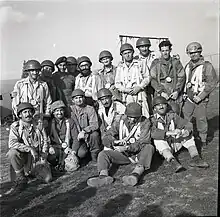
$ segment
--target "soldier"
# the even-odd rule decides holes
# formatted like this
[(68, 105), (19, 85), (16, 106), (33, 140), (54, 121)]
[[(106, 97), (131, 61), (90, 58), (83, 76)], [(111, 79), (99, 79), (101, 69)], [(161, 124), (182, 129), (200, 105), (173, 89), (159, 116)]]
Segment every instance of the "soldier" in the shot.
[(168, 102), (163, 96), (158, 96), (153, 99), (153, 106), (155, 113), (151, 118), (152, 125), (151, 136), (154, 142), (157, 151), (169, 162), (174, 166), (176, 173), (183, 169), (182, 165), (181, 165), (172, 154), (178, 151), (183, 147), (187, 149), (190, 155), (191, 159), (189, 166), (193, 167), (197, 167), (206, 168), (210, 166), (200, 158), (196, 147), (193, 135), (193, 128), (192, 123), (185, 119), (183, 119), (175, 113), (171, 111), (168, 111)]
[[(65, 109), (66, 107), (63, 101), (60, 100), (53, 102), (51, 106), (51, 110), (53, 115), (53, 118), (49, 126), (50, 126), (49, 134), (51, 142), (50, 149), (49, 147), (49, 152), (48, 161), (57, 169), (62, 172), (62, 171), (66, 170), (67, 171), (73, 171), (78, 169), (79, 167), (78, 161), (78, 157), (83, 158), (81, 157), (85, 157), (86, 153), (87, 152), (83, 153), (84, 155), (82, 156), (82, 151), (79, 150), (77, 136), (77, 129), (75, 124), (72, 119), (66, 118)], [(70, 153), (71, 153), (73, 160), (71, 165), (70, 165), (66, 163), (66, 159)]]
[(123, 62), (118, 65), (116, 73), (115, 81), (115, 85), (118, 90), (122, 93), (122, 102), (126, 105), (130, 103), (131, 102), (136, 102), (142, 105), (143, 115), (147, 117), (149, 117), (149, 109), (147, 101), (147, 96), (145, 90), (145, 89), (150, 82), (150, 78), (149, 71), (147, 67), (145, 69), (141, 67), (140, 68), (140, 63), (138, 60), (134, 60), (133, 56), (134, 52), (133, 46), (127, 43), (126, 43), (121, 46), (120, 50), (120, 54), (121, 54), (123, 58)]
[(217, 77), (216, 72), (212, 65), (209, 61), (205, 61), (202, 55), (201, 56), (202, 51), (202, 47), (200, 43), (196, 42), (192, 42), (187, 46), (186, 51), (190, 58), (190, 60), (187, 64), (185, 68), (186, 74), (186, 83), (184, 91), (186, 94), (186, 99), (183, 108), (183, 114), (185, 119), (191, 120), (194, 112), (195, 113), (197, 129), (198, 130), (202, 145), (202, 148), (205, 148), (207, 144), (207, 133), (208, 129), (207, 116), (207, 106), (209, 99), (210, 94), (216, 86), (218, 81)]
[(98, 112), (100, 119), (100, 125), (101, 137), (103, 137), (106, 131), (111, 128), (112, 124), (119, 114), (124, 114), (125, 110), (125, 106), (121, 103), (118, 101), (113, 101), (113, 97), (112, 93), (109, 89), (105, 88), (103, 88), (99, 90), (97, 95), (101, 105), (99, 108)]
[(150, 69), (151, 79), (151, 84), (155, 91), (155, 96), (163, 96), (168, 102), (173, 111), (177, 113), (178, 114), (180, 114), (181, 108), (182, 99), (183, 91), (185, 80), (185, 72), (180, 60), (175, 57), (171, 57), (170, 52), (171, 54), (172, 48), (172, 44), (168, 40), (166, 41), (162, 41), (159, 45), (159, 49), (161, 53), (161, 58), (155, 59), (152, 64), (151, 71)]
[(113, 96), (114, 101), (115, 100), (122, 101), (121, 96), (118, 90), (116, 89), (115, 84), (115, 80), (116, 68), (112, 63), (113, 58), (112, 54), (108, 51), (107, 50), (103, 50), (99, 55), (99, 62), (103, 64), (103, 68), (99, 70), (98, 71), (98, 72), (100, 75), (104, 84), (104, 87), (108, 89), (112, 92)]
[(40, 120), (42, 120), (44, 116), (45, 117), (50, 117), (50, 105), (52, 102), (50, 92), (47, 83), (42, 81), (39, 79), (39, 75), (41, 68), (41, 67), (40, 63), (36, 60), (30, 60), (26, 62), (25, 69), (28, 73), (29, 74), (27, 78), (22, 79), (16, 82), (14, 89), (12, 93), (12, 107), (14, 114), (17, 114), (17, 106), (22, 102), (28, 102), (32, 104), (34, 106), (35, 110), (35, 117)]
[[(9, 150), (7, 154), (10, 160), (12, 166), (16, 174), (15, 186), (11, 189), (8, 193), (14, 193), (22, 190), (26, 187), (27, 183), (27, 175), (31, 174), (39, 178), (34, 167), (34, 163), (41, 159), (41, 160), (46, 161), (48, 152), (48, 141), (46, 133), (44, 128), (38, 128), (38, 124), (34, 121), (33, 117), (35, 110), (31, 103), (23, 102), (18, 105), (17, 110), (17, 115), (19, 118), (19, 120), (14, 122), (11, 126), (9, 136)], [(47, 170), (41, 171), (41, 177), (45, 182), (49, 182), (52, 178), (50, 169), (48, 168)]]
[(76, 78), (76, 89), (80, 89), (84, 91), (85, 93), (86, 100), (86, 104), (96, 107), (97, 95), (98, 90), (104, 87), (103, 83), (99, 74), (97, 73), (93, 73), (91, 70), (92, 63), (90, 59), (86, 56), (83, 56), (78, 58), (77, 62), (80, 73)]
[(71, 112), (71, 117), (75, 123), (78, 131), (77, 139), (79, 142), (81, 147), (87, 150), (88, 149), (89, 149), (91, 156), (92, 161), (94, 164), (97, 160), (97, 156), (101, 149), (101, 144), (99, 130), (98, 117), (94, 107), (91, 106), (86, 104), (85, 96), (85, 92), (80, 89), (75, 89), (72, 93), (72, 97), (73, 105), (70, 106)]
[(52, 101), (53, 102), (59, 99), (61, 99), (62, 95), (62, 94), (59, 89), (54, 83), (53, 79), (52, 78), (52, 73), (53, 73), (55, 69), (54, 67), (54, 63), (50, 60), (44, 60), (41, 64), (41, 73), (40, 77), (42, 81), (46, 82), (49, 88), (50, 93)]
[(78, 77), (76, 76), (80, 73), (79, 72), (77, 69), (77, 61), (75, 57), (71, 56), (67, 57), (67, 65), (66, 63), (67, 72), (75, 77)]
[(56, 60), (55, 65), (57, 66), (58, 70), (58, 71), (53, 74), (53, 79), (56, 86), (61, 90), (62, 94), (62, 100), (65, 104), (67, 106), (71, 105), (72, 102), (71, 97), (72, 91), (74, 90), (75, 86), (75, 77), (67, 72), (66, 69), (66, 63), (67, 59), (65, 56), (61, 56), (63, 57), (60, 57)]
[[(145, 69), (148, 67), (149, 70), (151, 68), (151, 64), (156, 57), (156, 53), (150, 50), (151, 44), (150, 39), (146, 37), (142, 37), (138, 39), (136, 43), (136, 48), (138, 48), (139, 52), (139, 54), (133, 58), (140, 61), (140, 64), (143, 69)], [(146, 88), (147, 98), (150, 112), (152, 115), (152, 101), (154, 93), (154, 89), (152, 87), (150, 83)], [(148, 70), (147, 72), (144, 73), (148, 73)]]
[(98, 170), (100, 176), (88, 179), (87, 184), (90, 186), (97, 187), (110, 184), (115, 180), (109, 174), (109, 170), (112, 164), (116, 164), (121, 165), (125, 164), (136, 163), (135, 167), (131, 174), (122, 178), (124, 183), (124, 184), (134, 186), (137, 184), (140, 178), (144, 171), (150, 169), (151, 162), (154, 151), (154, 147), (151, 143), (150, 134), (150, 121), (146, 117), (142, 116), (142, 110), (141, 106), (137, 103), (129, 103), (126, 107), (125, 115), (121, 115), (119, 119), (115, 120), (111, 128), (106, 133), (103, 139), (103, 144), (106, 148), (98, 154)]

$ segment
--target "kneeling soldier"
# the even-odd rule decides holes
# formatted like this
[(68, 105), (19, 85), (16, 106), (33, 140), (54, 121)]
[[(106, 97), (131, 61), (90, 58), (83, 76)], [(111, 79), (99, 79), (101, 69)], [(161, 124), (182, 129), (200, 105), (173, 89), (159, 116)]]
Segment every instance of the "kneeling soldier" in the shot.
[(121, 115), (121, 118), (113, 122), (111, 129), (108, 130), (103, 139), (103, 144), (105, 147), (103, 151), (99, 153), (98, 158), (98, 168), (99, 176), (97, 177), (88, 179), (87, 184), (94, 187), (110, 184), (115, 180), (109, 175), (109, 171), (111, 164), (117, 164), (121, 165), (125, 164), (136, 163), (135, 168), (130, 175), (122, 177), (124, 184), (134, 186), (137, 184), (140, 178), (144, 171), (149, 169), (151, 164), (152, 157), (154, 153), (154, 148), (151, 144), (150, 135), (150, 121), (143, 116), (142, 115), (142, 110), (141, 106), (137, 103), (131, 103), (126, 106), (125, 115)]
[[(34, 169), (35, 163), (41, 160), (45, 162), (47, 158), (48, 148), (48, 138), (45, 132), (44, 128), (39, 128), (37, 123), (33, 120), (34, 112), (34, 107), (29, 103), (23, 103), (19, 104), (17, 108), (17, 115), (20, 120), (15, 122), (11, 125), (9, 136), (9, 150), (7, 154), (10, 160), (12, 166), (16, 174), (15, 186), (12, 188), (10, 193), (22, 190), (26, 186), (27, 182), (27, 176), (31, 174), (36, 176), (38, 178), (36, 169)], [(49, 170), (49, 166), (47, 171), (41, 171), (41, 177), (45, 182), (49, 182), (52, 178), (50, 168)]]
[(192, 158), (189, 165), (192, 167), (202, 167), (206, 168), (206, 167), (210, 166), (200, 158), (195, 144), (194, 138), (192, 134), (193, 128), (192, 124), (187, 120), (183, 119), (174, 112), (168, 112), (168, 102), (163, 96), (159, 96), (154, 98), (153, 102), (153, 106), (155, 114), (151, 117), (152, 127), (151, 136), (154, 141), (154, 146), (155, 144), (156, 149), (167, 161), (172, 163), (175, 168), (175, 172), (178, 172), (183, 169), (182, 165), (179, 163), (173, 155), (173, 153), (179, 151), (182, 147), (182, 146), (188, 149), (189, 153)]

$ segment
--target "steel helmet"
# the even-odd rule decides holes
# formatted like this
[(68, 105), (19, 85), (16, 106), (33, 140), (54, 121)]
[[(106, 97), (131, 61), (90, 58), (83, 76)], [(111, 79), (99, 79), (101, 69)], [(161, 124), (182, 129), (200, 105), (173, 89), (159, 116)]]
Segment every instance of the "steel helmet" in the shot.
[(58, 101), (54, 101), (51, 105), (50, 107), (52, 112), (53, 112), (58, 108), (65, 108), (66, 107), (62, 100), (56, 100)]
[(79, 89), (75, 89), (72, 93), (71, 97), (72, 95), (72, 98), (76, 96), (85, 96), (85, 92), (83, 90)]
[(50, 60), (45, 60), (41, 63), (41, 67), (48, 66), (52, 67), (54, 72), (54, 63)]
[(72, 64), (77, 65), (77, 61), (75, 57), (71, 56), (70, 56), (68, 57), (67, 58), (67, 63), (71, 63)]
[(41, 68), (41, 64), (36, 60), (29, 60), (25, 63), (24, 68), (25, 71), (32, 70), (40, 70)]
[(83, 62), (89, 62), (91, 66), (92, 64), (92, 63), (90, 59), (88, 59), (90, 58), (86, 56), (82, 56), (78, 58), (77, 61), (78, 66)]
[(103, 88), (99, 90), (97, 94), (97, 98), (99, 99), (105, 96), (112, 96), (112, 92), (108, 89), (107, 88)]
[(105, 57), (109, 57), (112, 61), (113, 60), (113, 56), (112, 56), (111, 52), (107, 51), (108, 50), (104, 50), (100, 52), (102, 53), (99, 54), (99, 62), (101, 62), (101, 59)]
[(126, 50), (132, 50), (134, 53), (134, 49), (132, 45), (128, 43), (125, 43), (121, 45), (120, 50), (120, 56), (122, 53), (123, 52)]
[(136, 48), (138, 48), (140, 46), (145, 46), (143, 45), (150, 46), (151, 46), (151, 43), (149, 39), (145, 37), (142, 37), (138, 39), (136, 43)]
[(152, 104), (153, 107), (159, 104), (168, 104), (168, 102), (165, 98), (161, 96), (158, 96), (154, 98)]
[(131, 103), (129, 103), (126, 107), (125, 114), (129, 117), (141, 117), (142, 115), (142, 108), (140, 104), (133, 102)]
[(202, 47), (200, 43), (196, 42), (192, 42), (189, 44), (188, 45), (186, 48), (186, 52), (187, 54), (191, 52), (202, 52)]
[(17, 108), (17, 115), (19, 115), (21, 111), (25, 110), (26, 109), (32, 109), (34, 113), (35, 110), (32, 104), (28, 102), (23, 102), (19, 104)]

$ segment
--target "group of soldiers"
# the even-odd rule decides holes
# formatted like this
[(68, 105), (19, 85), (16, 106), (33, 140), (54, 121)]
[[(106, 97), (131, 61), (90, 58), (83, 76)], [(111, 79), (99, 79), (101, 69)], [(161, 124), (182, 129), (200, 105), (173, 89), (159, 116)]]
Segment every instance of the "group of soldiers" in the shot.
[(36, 171), (36, 162), (41, 161), (44, 165), (49, 164), (46, 170), (41, 168), (41, 172), (46, 171), (41, 177), (45, 182), (51, 181), (53, 174), (49, 168), (60, 171), (67, 171), (71, 172), (79, 168), (83, 158), (89, 158), (92, 165), (97, 165), (99, 175), (88, 179), (87, 184), (95, 187), (110, 184), (115, 180), (108, 172), (112, 164), (135, 164), (134, 171), (122, 178), (125, 184), (135, 186), (145, 171), (150, 169), (153, 155), (157, 150), (173, 167), (175, 172), (180, 172), (183, 168), (174, 153), (185, 147), (191, 156), (190, 166), (206, 168), (209, 166), (198, 153), (193, 134), (192, 117), (194, 113), (201, 147), (205, 148), (207, 144), (207, 132), (208, 128), (206, 111), (210, 93), (217, 86), (217, 76), (212, 64), (203, 58), (201, 44), (197, 42), (192, 42), (185, 48), (190, 59), (185, 68), (181, 63), (179, 56), (171, 56), (172, 44), (168, 40), (160, 42), (159, 49), (161, 56), (156, 58), (154, 52), (150, 51), (151, 41), (144, 37), (137, 40), (136, 47), (139, 51), (139, 55), (134, 57), (134, 49), (132, 45), (127, 43), (121, 45), (120, 50), (122, 60), (116, 68), (112, 63), (113, 57), (109, 51), (105, 50), (100, 53), (99, 62), (103, 64), (103, 69), (91, 71), (92, 62), (86, 55), (78, 58), (62, 56), (56, 60), (55, 64), (50, 60), (44, 60), (41, 64), (36, 60), (30, 60), (25, 63), (23, 78), (16, 83), (12, 95), (12, 108), (17, 120), (11, 125), (9, 137), (9, 149), (8, 156), (16, 175), (16, 182), (14, 190), (23, 189), (27, 183), (27, 179), (40, 173)]

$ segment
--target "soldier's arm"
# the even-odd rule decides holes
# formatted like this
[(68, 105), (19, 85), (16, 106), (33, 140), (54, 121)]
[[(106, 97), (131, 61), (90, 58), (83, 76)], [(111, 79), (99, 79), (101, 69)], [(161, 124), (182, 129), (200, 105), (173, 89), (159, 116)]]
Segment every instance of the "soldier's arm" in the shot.
[(206, 62), (204, 66), (204, 72), (203, 70), (205, 81), (205, 87), (203, 91), (197, 96), (202, 100), (212, 92), (216, 86), (218, 81), (216, 72), (214, 68), (210, 62)]
[(173, 115), (176, 126), (177, 129), (181, 129), (181, 130), (183, 129), (188, 130), (188, 131), (190, 134), (193, 130), (193, 124), (187, 120), (182, 118), (178, 115), (175, 113), (173, 113)]
[(177, 75), (177, 80), (176, 87), (174, 91), (177, 91), (179, 93), (183, 90), (186, 80), (186, 74), (184, 69), (183, 66), (180, 61), (177, 61), (176, 65)]
[(15, 115), (17, 112), (17, 106), (20, 102), (20, 81), (17, 81), (15, 84), (14, 88), (11, 94), (12, 98), (12, 109)]
[(144, 145), (152, 143), (151, 142), (151, 132), (150, 127), (151, 129), (151, 124), (149, 120), (147, 119), (143, 122), (142, 122), (140, 126), (141, 130), (141, 134), (139, 139), (134, 143), (128, 145), (128, 151), (133, 152), (138, 152), (142, 149)]
[(77, 138), (79, 132), (78, 131), (75, 123), (71, 118), (70, 121), (70, 130), (72, 142), (71, 146), (72, 150), (76, 152), (77, 154), (79, 147), (80, 149), (80, 143)]
[(94, 108), (92, 107), (90, 107), (88, 108), (87, 109), (89, 122), (89, 126), (88, 126), (83, 129), (86, 133), (90, 133), (95, 131), (99, 129), (99, 125), (98, 118), (97, 114)]
[(45, 110), (45, 115), (51, 116), (50, 115), (50, 106), (52, 103), (52, 101), (50, 93), (49, 88), (46, 82), (44, 82), (44, 88), (45, 94), (44, 98)]
[(30, 146), (26, 145), (22, 139), (20, 137), (18, 130), (17, 122), (16, 122), (12, 124), (10, 130), (9, 135), (9, 139), (8, 146), (9, 144), (9, 149), (16, 149), (22, 152), (29, 152), (30, 150)]
[(121, 72), (121, 67), (119, 67), (121, 66), (117, 67), (115, 79), (115, 86), (119, 91), (123, 93), (127, 92), (127, 88), (124, 87), (122, 82), (120, 78), (121, 74), (120, 76)]
[(143, 80), (140, 85), (141, 88), (144, 89), (149, 84), (151, 80), (150, 71), (146, 63), (145, 69), (143, 69), (141, 70), (143, 78)]

